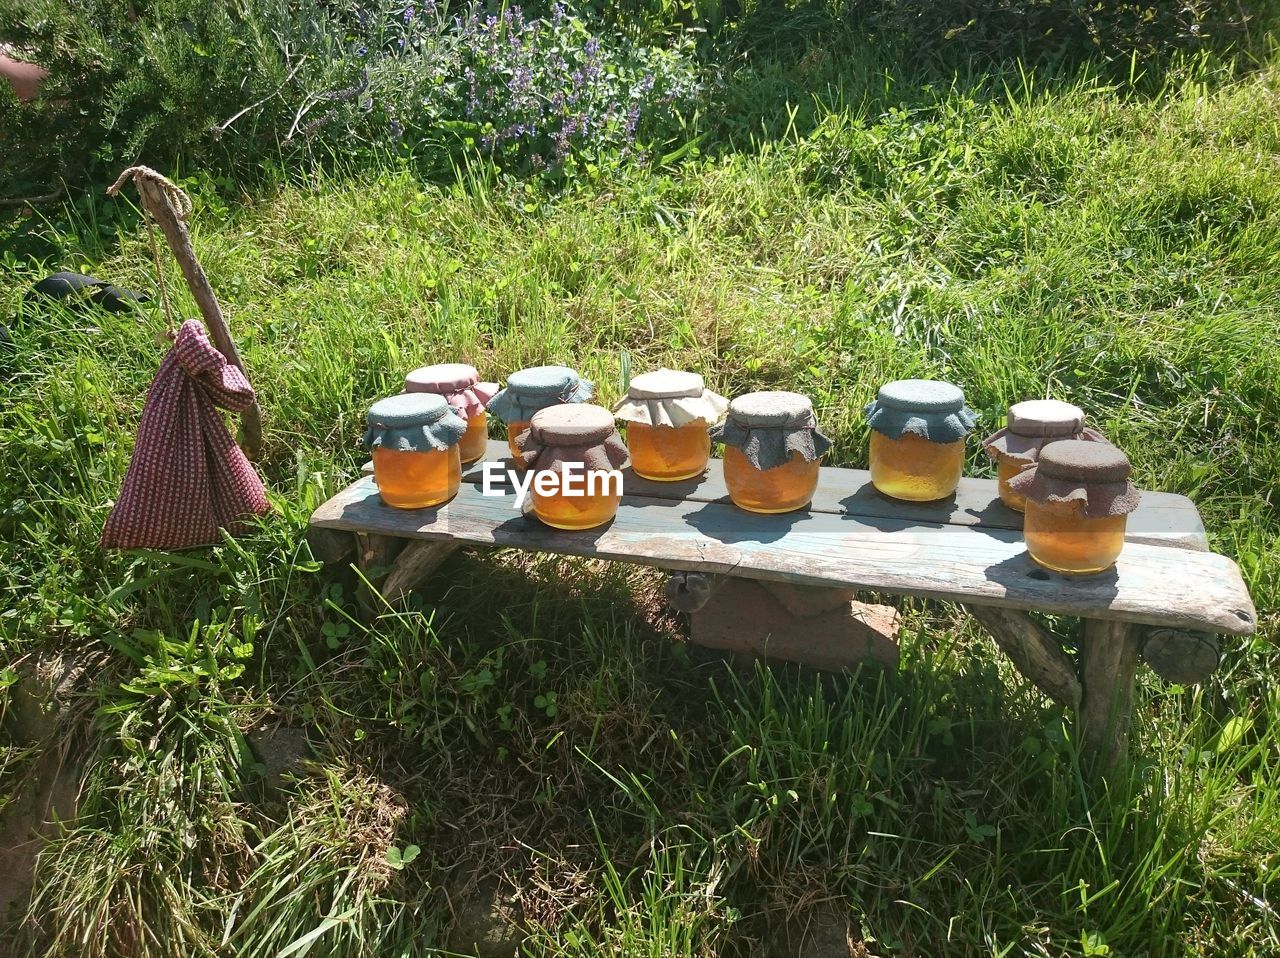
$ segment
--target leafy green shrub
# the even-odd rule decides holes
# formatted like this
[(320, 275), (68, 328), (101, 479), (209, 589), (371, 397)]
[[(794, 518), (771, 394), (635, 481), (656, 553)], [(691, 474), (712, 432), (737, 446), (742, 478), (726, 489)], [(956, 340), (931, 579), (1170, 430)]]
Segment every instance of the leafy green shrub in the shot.
[(402, 151), (432, 172), (447, 169), (465, 153), (482, 152), (504, 166), (526, 171), (560, 167), (571, 158), (641, 160), (649, 144), (660, 146), (679, 131), (678, 115), (694, 107), (702, 87), (687, 43), (659, 48), (629, 40), (553, 2), (544, 17), (526, 17), (518, 6), (491, 13), (478, 4), (390, 2), (380, 0), (139, 0), (128, 17), (107, 0), (0, 0), (0, 19), (19, 48), (52, 72), (43, 97), (33, 106), (4, 105), (19, 144), (0, 165), (0, 192), (30, 192), (33, 167), (48, 180), (101, 179), (138, 160), (167, 167), (181, 161), (213, 171), (250, 172), (262, 162), (353, 162)]
[(1260, 4), (1230, 0), (946, 0), (829, 0), (825, 3), (792, 3), (787, 0), (757, 0), (744, 5), (748, 32), (787, 31), (785, 10), (811, 22), (822, 13), (884, 37), (901, 40), (914, 55), (929, 56), (951, 51), (1001, 58), (1080, 58), (1099, 55), (1111, 59), (1143, 61), (1178, 51), (1225, 45), (1243, 34), (1245, 25)]

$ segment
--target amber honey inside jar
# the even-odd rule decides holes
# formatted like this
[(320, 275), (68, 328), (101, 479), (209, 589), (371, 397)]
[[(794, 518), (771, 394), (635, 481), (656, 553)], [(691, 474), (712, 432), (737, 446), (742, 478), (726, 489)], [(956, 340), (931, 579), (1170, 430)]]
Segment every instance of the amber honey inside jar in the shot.
[(871, 434), (870, 457), (870, 476), (875, 488), (886, 495), (907, 501), (934, 501), (948, 497), (955, 491), (962, 476), (965, 459), (965, 443), (963, 439), (948, 443), (936, 443), (907, 432), (897, 439), (892, 439), (874, 430)]
[(965, 439), (977, 420), (965, 404), (963, 391), (947, 382), (914, 379), (890, 382), (881, 387), (876, 398), (865, 410), (871, 431), (869, 466), (872, 484), (882, 494), (907, 501), (934, 501), (946, 498), (954, 493), (963, 474), (965, 458)]
[(533, 513), (546, 525), (563, 530), (584, 530), (607, 523), (615, 516), (621, 500), (622, 476), (618, 469), (627, 461), (627, 449), (615, 429), (612, 414), (599, 406), (581, 403), (555, 406), (541, 410), (532, 417), (527, 432), (520, 437), (517, 450), (526, 467), (533, 471), (530, 491)]
[(627, 444), (631, 455), (633, 471), (641, 477), (661, 481), (677, 481), (701, 475), (709, 463), (711, 445), (706, 422), (694, 422), (681, 426), (650, 426), (640, 423), (632, 423), (627, 426)]
[(1041, 450), (1052, 443), (1069, 440), (1106, 441), (1100, 434), (1084, 426), (1084, 412), (1077, 406), (1057, 400), (1043, 399), (1019, 402), (1009, 408), (1006, 426), (985, 439), (983, 445), (989, 455), (996, 460), (999, 498), (1010, 509), (1021, 512), (1025, 509), (1025, 499), (1010, 487), (1010, 480), (1036, 462)]
[(757, 469), (740, 449), (726, 446), (723, 459), (724, 478), (732, 501), (739, 507), (756, 513), (769, 514), (791, 512), (802, 508), (810, 503), (817, 488), (820, 472), (820, 460), (806, 461), (800, 453), (794, 451), (786, 463), (767, 470)]
[(626, 425), (632, 469), (637, 476), (656, 481), (676, 481), (700, 476), (708, 467), (711, 445), (708, 428), (721, 419), (728, 405), (724, 398), (706, 389), (703, 377), (694, 373), (663, 368), (636, 376), (630, 381), (626, 395), (614, 406), (614, 415)]
[(585, 498), (568, 496), (559, 494), (541, 495), (535, 490), (532, 494), (533, 509), (540, 521), (555, 528), (566, 530), (584, 530), (604, 524), (614, 518), (621, 500), (621, 494), (605, 494)]
[(461, 478), (460, 442), (468, 424), (455, 414), (442, 396), (432, 393), (405, 393), (376, 402), (369, 410), (365, 446), (371, 450), (375, 482), (384, 503), (397, 508), (416, 509), (438, 505), (452, 499), (459, 490)]
[(460, 449), (456, 446), (446, 451), (415, 452), (376, 448), (372, 452), (374, 479), (382, 499), (388, 505), (404, 509), (414, 509), (434, 506), (452, 499), (460, 489), (461, 473)]
[(594, 388), (591, 382), (581, 378), (575, 370), (565, 366), (549, 365), (522, 369), (510, 374), (506, 386), (491, 398), (486, 409), (505, 423), (509, 448), (518, 465), (523, 468), (517, 440), (527, 430), (534, 415), (541, 410), (559, 405), (586, 403), (592, 397)]
[(1010, 479), (1011, 492), (1026, 497), (1024, 535), (1029, 555), (1039, 564), (1057, 571), (1073, 574), (1091, 574), (1110, 569), (1122, 552), (1128, 515), (1138, 505), (1140, 493), (1129, 483), (1130, 465), (1123, 452), (1106, 442), (1066, 440), (1049, 444), (1040, 451), (1038, 462)]
[(497, 383), (481, 382), (475, 367), (462, 363), (446, 363), (421, 367), (409, 373), (405, 380), (405, 393), (430, 393), (441, 395), (450, 406), (467, 424), (467, 430), (460, 442), (460, 456), (463, 466), (483, 459), (487, 451), (487, 425), (486, 404), (498, 391)]
[(1073, 574), (1088, 574), (1104, 571), (1113, 565), (1123, 549), (1127, 520), (1125, 515), (1092, 518), (1084, 515), (1082, 505), (1077, 503), (1050, 503), (1028, 502), (1025, 509), (1024, 534), (1028, 552), (1037, 563), (1053, 570)]
[(1010, 488), (1009, 483), (1012, 478), (1028, 467), (1029, 463), (1006, 456), (998, 456), (997, 464), (998, 495), (1002, 502), (1009, 508), (1022, 513), (1025, 508), (1025, 497), (1016, 493)]
[(486, 455), (488, 439), (487, 420), (487, 414), (482, 410), (467, 416), (467, 430), (460, 442), (460, 454), (462, 463), (468, 465), (481, 459)]
[(518, 467), (524, 468), (523, 460), (520, 457), (520, 451), (516, 444), (516, 439), (530, 428), (530, 421), (516, 421), (507, 423), (507, 433), (508, 445), (512, 455), (515, 460)]
[(818, 486), (821, 460), (831, 444), (818, 430), (811, 402), (806, 396), (789, 392), (767, 391), (747, 394), (736, 398), (730, 403), (725, 423), (712, 432), (713, 439), (724, 443), (723, 474), (730, 497), (735, 505), (747, 511), (768, 514), (791, 512), (809, 505)]

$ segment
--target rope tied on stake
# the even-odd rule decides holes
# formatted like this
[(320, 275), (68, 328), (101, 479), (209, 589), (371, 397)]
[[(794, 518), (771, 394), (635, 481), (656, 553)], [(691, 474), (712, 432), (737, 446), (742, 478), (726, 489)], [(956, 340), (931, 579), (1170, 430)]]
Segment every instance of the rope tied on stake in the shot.
[[(127, 180), (145, 176), (162, 191), (173, 208), (179, 221), (185, 224), (192, 210), (192, 203), (188, 195), (168, 178), (146, 166), (140, 165), (126, 169), (106, 192), (114, 197)], [(168, 340), (172, 341), (176, 335), (176, 328), (156, 240), (154, 219), (144, 203), (143, 212), (147, 226), (153, 259), (155, 265), (161, 301), (166, 320)]]
[[(177, 331), (165, 283), (153, 227), (157, 225), (164, 234), (204, 320), (213, 343), (229, 363), (247, 375), (214, 292), (191, 244), (187, 223), (193, 208), (191, 198), (167, 177), (144, 165), (127, 168), (106, 191), (109, 196), (116, 196), (126, 183), (132, 181), (138, 191), (144, 216), (147, 220), (169, 336), (172, 340)], [(241, 445), (248, 456), (254, 459), (261, 447), (261, 411), (256, 399), (242, 414), (243, 438)]]

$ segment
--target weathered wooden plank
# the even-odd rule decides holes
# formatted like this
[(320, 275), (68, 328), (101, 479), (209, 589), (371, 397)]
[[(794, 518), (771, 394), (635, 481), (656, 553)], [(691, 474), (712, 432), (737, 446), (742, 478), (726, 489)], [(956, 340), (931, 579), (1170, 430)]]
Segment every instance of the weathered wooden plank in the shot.
[(1020, 531), (810, 512), (773, 516), (754, 515), (720, 503), (625, 497), (612, 524), (578, 533), (555, 531), (513, 509), (514, 496), (484, 496), (476, 484), (466, 483), (455, 500), (441, 508), (407, 511), (383, 506), (372, 480), (365, 477), (322, 506), (312, 517), (313, 525), (409, 538), (436, 539), (619, 560), (665, 568), (823, 586), (846, 586), (962, 602), (1234, 634), (1252, 633), (1257, 616), (1234, 562), (1211, 553), (1129, 543), (1114, 570), (1090, 577), (1068, 577), (1039, 568), (1026, 555)]
[(1081, 675), (1082, 697), (1078, 718), (1084, 745), (1104, 769), (1123, 761), (1127, 753), (1140, 640), (1133, 626), (1122, 622), (1087, 619), (1084, 624), (1081, 652)]
[[(963, 478), (954, 497), (935, 503), (910, 503), (885, 497), (874, 489), (866, 470), (823, 467), (810, 512), (1014, 530), (1022, 530), (1022, 515), (1001, 504), (994, 479)], [(1184, 496), (1160, 492), (1144, 492), (1139, 508), (1129, 516), (1126, 539), (1130, 541), (1208, 550), (1208, 541), (1197, 507)], [(669, 483), (650, 481), (624, 469), (624, 495), (682, 501), (730, 503), (720, 459), (712, 459), (704, 477)], [(509, 451), (505, 441), (490, 440), (486, 460), (509, 466)], [(463, 481), (479, 484), (483, 475), (483, 460), (464, 470)], [(364, 475), (371, 473), (371, 464), (365, 464)]]

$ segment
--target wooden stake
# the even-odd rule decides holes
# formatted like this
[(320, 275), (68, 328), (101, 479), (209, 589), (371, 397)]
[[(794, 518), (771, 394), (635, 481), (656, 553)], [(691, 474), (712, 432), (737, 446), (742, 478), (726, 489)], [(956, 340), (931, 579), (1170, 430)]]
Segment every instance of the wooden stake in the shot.
[[(191, 201), (179, 188), (164, 176), (145, 166), (127, 168), (107, 191), (109, 195), (115, 195), (127, 180), (132, 179), (138, 190), (143, 208), (161, 229), (180, 267), (214, 344), (229, 362), (247, 374), (215, 294), (194, 252), (185, 220)], [(242, 414), (244, 452), (250, 459), (255, 458), (262, 447), (261, 407), (256, 402)]]

